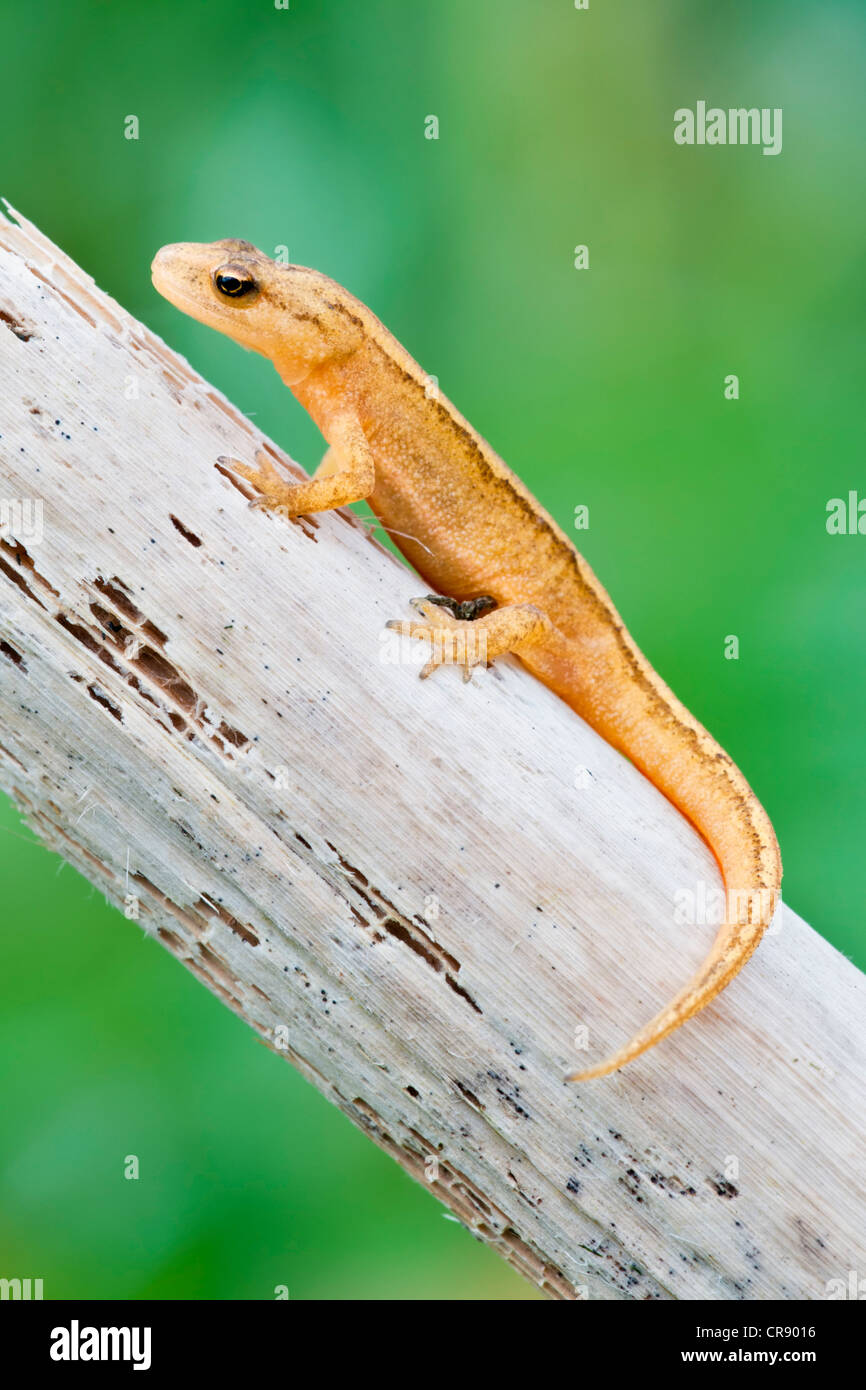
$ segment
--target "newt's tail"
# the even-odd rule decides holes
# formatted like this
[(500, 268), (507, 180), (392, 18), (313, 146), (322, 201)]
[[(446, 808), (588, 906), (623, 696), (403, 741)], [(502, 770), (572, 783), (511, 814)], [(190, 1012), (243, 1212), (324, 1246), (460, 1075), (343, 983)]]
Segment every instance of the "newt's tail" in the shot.
[(727, 921), (721, 927), (711, 952), (700, 969), (667, 1006), (618, 1051), (596, 1065), (566, 1077), (566, 1081), (582, 1081), (606, 1075), (619, 1069), (661, 1040), (700, 1010), (725, 987), (753, 953), (772, 917), (777, 897), (772, 893), (772, 904), (756, 910), (753, 920), (742, 923)]
[[(665, 1008), (620, 1049), (602, 1062), (567, 1077), (567, 1081), (581, 1081), (603, 1076), (622, 1067), (661, 1040), (704, 1007), (729, 983), (753, 953), (772, 918), (778, 901), (781, 878), (781, 864), (772, 827), (761, 806), (750, 793), (752, 805), (735, 807), (733, 815), (744, 820), (743, 831), (750, 842), (748, 851), (739, 857), (739, 873), (736, 865), (721, 865), (725, 882), (726, 914), (710, 953), (698, 971)], [(736, 828), (736, 820), (725, 827), (727, 839)], [(717, 844), (707, 835), (710, 846), (718, 853)], [(761, 826), (753, 824), (756, 814)]]
[(590, 687), (581, 698), (570, 701), (583, 717), (637, 766), (699, 830), (719, 863), (725, 887), (726, 913), (710, 953), (699, 970), (666, 1007), (619, 1050), (600, 1063), (567, 1076), (568, 1081), (583, 1081), (616, 1071), (654, 1045), (703, 1008), (732, 980), (754, 951), (772, 918), (779, 899), (782, 871), (778, 844), (769, 818), (736, 765), (661, 680), (621, 627), (616, 633), (616, 649), (608, 648), (606, 681), (615, 670), (621, 694), (614, 709), (596, 700)]

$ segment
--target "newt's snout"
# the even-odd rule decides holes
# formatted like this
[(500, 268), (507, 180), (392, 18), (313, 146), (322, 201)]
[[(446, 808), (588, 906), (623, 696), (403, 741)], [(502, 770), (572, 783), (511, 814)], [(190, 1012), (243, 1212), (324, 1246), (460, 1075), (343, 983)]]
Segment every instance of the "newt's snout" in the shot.
[[(156, 253), (151, 265), (151, 275), (154, 286), (160, 294), (179, 307), (184, 307), (177, 303), (177, 291), (185, 281), (195, 281), (191, 273), (192, 263), (188, 254), (189, 248), (183, 243), (165, 245)], [(194, 287), (190, 282), (190, 291)]]

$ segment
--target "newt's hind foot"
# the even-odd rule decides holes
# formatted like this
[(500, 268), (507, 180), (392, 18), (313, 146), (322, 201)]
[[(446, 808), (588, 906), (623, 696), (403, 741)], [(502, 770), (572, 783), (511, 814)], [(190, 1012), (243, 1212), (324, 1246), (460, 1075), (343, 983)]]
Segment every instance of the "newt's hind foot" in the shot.
[(431, 656), (420, 672), (421, 679), (428, 678), (436, 668), (443, 665), (458, 665), (462, 667), (464, 681), (470, 681), (474, 667), (490, 664), (495, 658), (508, 652), (515, 652), (542, 639), (551, 629), (550, 621), (542, 611), (529, 604), (514, 604), (488, 612), (493, 600), (487, 596), (462, 603), (435, 595), (411, 600), (411, 605), (427, 621), (421, 622), (388, 621), (386, 627), (403, 635), (431, 642)]

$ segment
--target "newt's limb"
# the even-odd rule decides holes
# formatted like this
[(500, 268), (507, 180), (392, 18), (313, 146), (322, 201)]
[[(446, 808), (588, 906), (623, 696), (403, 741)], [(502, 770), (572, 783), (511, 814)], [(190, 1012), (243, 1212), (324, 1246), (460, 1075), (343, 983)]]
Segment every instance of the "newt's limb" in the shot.
[(263, 451), (256, 453), (257, 470), (230, 458), (220, 460), (256, 487), (260, 494), (252, 506), (296, 516), (338, 508), (364, 499), (372, 492), (375, 480), (375, 469), (369, 445), (356, 420), (351, 416), (337, 416), (331, 427), (332, 440), (313, 478), (288, 484)]
[(431, 645), (431, 657), (419, 674), (425, 679), (440, 665), (462, 665), (464, 681), (469, 681), (474, 667), (488, 664), (505, 653), (517, 653), (547, 639), (551, 635), (552, 625), (546, 614), (532, 604), (507, 605), (481, 617), (467, 618), (455, 614), (489, 607), (492, 600), (485, 598), (463, 604), (433, 595), (411, 600), (412, 605), (426, 621), (414, 622), (389, 621), (386, 626), (402, 635), (429, 641)]
[(316, 479), (324, 477), (331, 476), (340, 470), (340, 457), (338, 451), (330, 445), (326, 450), (312, 476)]

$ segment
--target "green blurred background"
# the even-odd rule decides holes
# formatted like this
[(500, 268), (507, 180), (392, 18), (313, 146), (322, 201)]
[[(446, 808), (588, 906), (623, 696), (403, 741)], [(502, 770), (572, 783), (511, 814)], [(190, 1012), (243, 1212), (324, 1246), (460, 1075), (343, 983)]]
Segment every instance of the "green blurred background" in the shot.
[[(150, 288), (149, 261), (162, 242), (239, 236), (329, 273), (369, 304), (569, 530), (577, 503), (590, 506), (590, 529), (576, 538), (652, 662), (740, 764), (774, 819), (786, 864), (786, 900), (862, 965), (864, 537), (827, 535), (826, 501), (865, 486), (862, 425), (866, 83), (866, 8), (859, 2), (633, 0), (576, 11), (571, 0), (293, 1), (285, 12), (268, 0), (148, 0), (148, 4), (46, 3), (4, 7), (3, 194), (307, 466), (317, 463), (322, 440), (267, 363), (177, 313)], [(6, 801), (0, 809), (0, 1114), (0, 1274), (44, 1277), (46, 1296), (267, 1298), (284, 1282), (294, 1298), (531, 1298), (536, 1295), (360, 1135), (173, 960), (40, 846)], [(773, 159), (754, 148), (680, 148), (673, 143), (673, 110), (696, 103), (784, 108), (784, 151)], [(141, 1181), (120, 1179), (126, 1153), (141, 1156)], [(726, 374), (740, 375), (740, 401), (723, 399)], [(740, 661), (722, 658), (727, 634), (740, 636)], [(590, 246), (590, 269), (572, 268), (577, 243)], [(439, 141), (424, 139), (426, 116), (439, 116)], [(124, 139), (124, 119), (139, 117), (139, 141)]]

